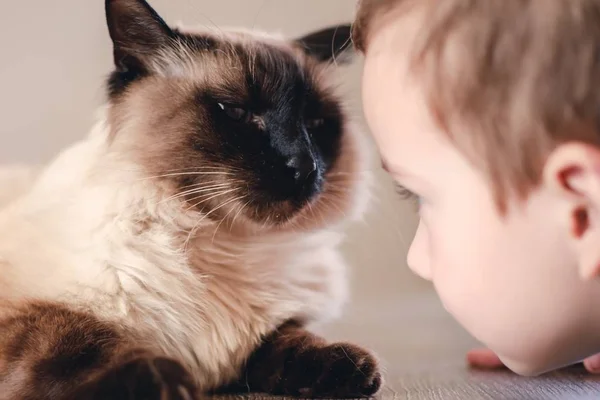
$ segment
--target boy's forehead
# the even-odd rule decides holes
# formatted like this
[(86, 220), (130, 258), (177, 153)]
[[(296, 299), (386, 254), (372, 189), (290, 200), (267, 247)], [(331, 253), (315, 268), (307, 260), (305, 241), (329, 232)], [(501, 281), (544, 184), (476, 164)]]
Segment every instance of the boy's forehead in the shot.
[(363, 88), (362, 93), (363, 108), (367, 122), (374, 134), (389, 135), (397, 134), (401, 131), (407, 133), (414, 128), (419, 129), (414, 125), (427, 125), (430, 118), (424, 97), (424, 93), (420, 84), (408, 71), (408, 54), (400, 51), (388, 51), (374, 52), (366, 56), (364, 65), (362, 81)]
[[(382, 95), (390, 95), (398, 101), (417, 95), (421, 88), (417, 88), (416, 78), (410, 69), (413, 52), (422, 18), (418, 13), (412, 12), (401, 16), (394, 20), (386, 20), (385, 24), (378, 27), (372, 33), (365, 59), (363, 74), (363, 97), (365, 108), (378, 102)], [(389, 103), (389, 98), (383, 103)]]
[[(368, 126), (377, 146), (386, 169), (396, 177), (413, 173), (435, 150), (435, 136), (442, 136), (433, 132), (435, 128), (429, 120), (428, 111), (424, 103), (418, 96), (414, 89), (400, 85), (400, 80), (390, 78), (385, 68), (380, 69), (374, 66), (372, 71), (367, 70), (372, 66), (364, 65), (368, 69), (364, 72), (371, 77), (365, 77), (365, 87), (363, 91), (364, 111)], [(394, 67), (389, 62), (388, 67)], [(387, 62), (383, 58), (382, 63)]]
[[(445, 139), (433, 119), (426, 101), (424, 89), (420, 81), (409, 70), (411, 51), (418, 25), (414, 22), (412, 27), (397, 27), (398, 24), (391, 24), (376, 31), (371, 38), (370, 46), (365, 59), (362, 82), (363, 86), (362, 97), (364, 114), (370, 130), (377, 144), (386, 167), (396, 176), (409, 172), (413, 166), (421, 165), (428, 156), (439, 150), (439, 143)], [(413, 37), (409, 36), (411, 28)]]
[[(412, 40), (418, 36), (417, 31), (424, 25), (427, 14), (427, 8), (422, 4), (400, 1), (396, 4), (388, 8), (387, 12), (371, 12), (368, 17), (368, 23), (364, 23), (359, 12), (357, 23), (359, 45), (361, 50), (367, 53), (374, 52), (376, 47), (387, 48), (393, 48), (397, 45), (389, 42), (399, 39), (406, 41), (407, 39)], [(361, 39), (366, 40), (361, 43)]]
[(391, 40), (395, 36), (393, 30), (382, 28), (372, 38), (371, 47), (366, 55), (364, 64), (362, 82), (363, 88), (362, 92), (364, 109), (368, 122), (378, 126), (384, 116), (390, 112), (392, 108), (397, 108), (396, 113), (401, 112), (404, 100), (411, 95), (411, 83), (408, 74), (408, 53), (405, 46), (392, 46)]

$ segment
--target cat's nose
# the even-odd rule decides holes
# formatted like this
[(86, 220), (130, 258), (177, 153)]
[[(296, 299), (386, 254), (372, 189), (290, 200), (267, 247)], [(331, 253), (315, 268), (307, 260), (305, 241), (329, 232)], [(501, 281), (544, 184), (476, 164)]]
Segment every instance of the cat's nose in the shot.
[(287, 166), (293, 170), (295, 181), (302, 182), (308, 179), (311, 175), (317, 169), (317, 165), (315, 159), (309, 154), (303, 154), (299, 155), (293, 156), (287, 161)]

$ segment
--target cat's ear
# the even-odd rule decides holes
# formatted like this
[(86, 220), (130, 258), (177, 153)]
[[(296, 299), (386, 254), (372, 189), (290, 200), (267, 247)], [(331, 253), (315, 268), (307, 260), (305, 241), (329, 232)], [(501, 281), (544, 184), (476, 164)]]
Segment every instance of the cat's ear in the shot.
[(144, 0), (105, 0), (105, 7), (108, 30), (113, 43), (114, 62), (118, 71), (129, 71), (139, 69), (146, 69), (149, 64), (158, 53), (160, 49), (169, 45), (175, 34), (152, 7)]
[(317, 31), (311, 32), (295, 40), (305, 51), (308, 54), (314, 57), (321, 62), (327, 62), (334, 61), (341, 64), (349, 63), (352, 60), (355, 53), (351, 37), (351, 24), (343, 24), (341, 25), (331, 26)]

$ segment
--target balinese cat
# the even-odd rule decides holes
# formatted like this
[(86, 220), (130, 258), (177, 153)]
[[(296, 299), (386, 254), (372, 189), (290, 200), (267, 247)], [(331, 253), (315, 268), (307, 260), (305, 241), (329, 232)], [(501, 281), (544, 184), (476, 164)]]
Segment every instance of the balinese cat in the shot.
[(359, 215), (365, 204), (365, 150), (331, 85), (336, 62), (344, 61), (338, 49), (348, 49), (349, 25), (332, 27), (292, 40), (241, 31), (193, 31), (169, 27), (144, 0), (106, 0), (106, 17), (113, 44), (115, 68), (108, 80), (108, 101), (90, 135), (61, 153), (54, 161), (36, 173), (30, 188), (4, 206), (0, 214), (0, 399), (192, 399), (217, 390), (237, 390), (320, 397), (372, 396), (381, 388), (382, 378), (375, 356), (351, 343), (328, 343), (305, 329), (307, 324), (337, 316), (347, 297), (345, 265), (337, 249), (345, 222)]

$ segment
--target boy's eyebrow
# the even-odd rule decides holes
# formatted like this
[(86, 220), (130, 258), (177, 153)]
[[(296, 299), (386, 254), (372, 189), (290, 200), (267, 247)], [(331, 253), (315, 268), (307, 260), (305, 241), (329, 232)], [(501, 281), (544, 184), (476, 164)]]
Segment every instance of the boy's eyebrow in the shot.
[(392, 167), (391, 164), (382, 157), (381, 158), (381, 165), (382, 169), (389, 173), (393, 175), (404, 175), (404, 173), (403, 173), (396, 168)]
[(389, 173), (391, 173), (392, 172), (387, 161), (382, 157), (381, 158), (381, 165), (382, 169)]

